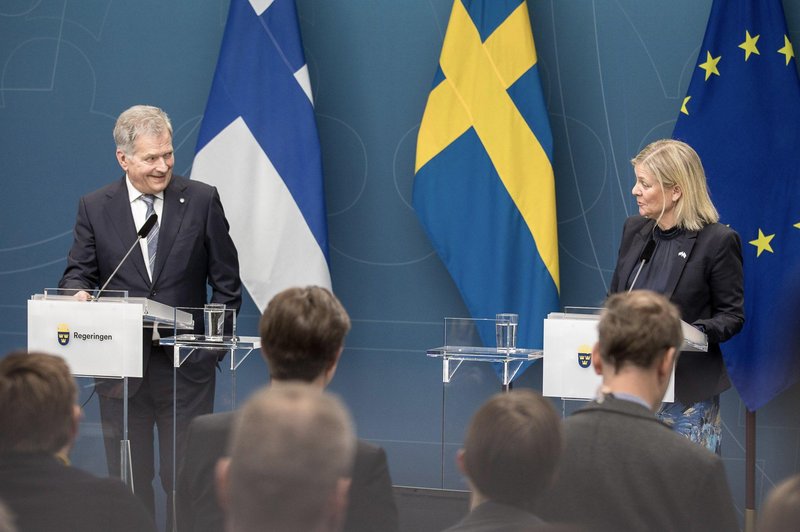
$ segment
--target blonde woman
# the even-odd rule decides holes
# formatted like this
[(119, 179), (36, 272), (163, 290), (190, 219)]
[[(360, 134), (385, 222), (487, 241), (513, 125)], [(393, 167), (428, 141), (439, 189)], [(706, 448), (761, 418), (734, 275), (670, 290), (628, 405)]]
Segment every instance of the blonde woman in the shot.
[[(678, 358), (675, 380), (675, 403), (663, 405), (658, 417), (681, 433), (720, 454), (721, 423), (719, 411), (719, 394), (731, 386), (718, 345), (740, 332), (744, 322), (744, 296), (741, 240), (734, 230), (719, 223), (719, 216), (710, 198), (700, 157), (690, 146), (677, 140), (666, 139), (654, 142), (643, 149), (632, 161), (637, 178), (632, 191), (640, 213), (627, 219), (624, 225), (617, 263), (611, 282), (610, 293), (636, 289), (649, 289), (663, 294), (680, 308), (682, 319), (706, 333), (709, 342), (708, 353), (685, 353)], [(639, 270), (644, 255), (652, 255)]]

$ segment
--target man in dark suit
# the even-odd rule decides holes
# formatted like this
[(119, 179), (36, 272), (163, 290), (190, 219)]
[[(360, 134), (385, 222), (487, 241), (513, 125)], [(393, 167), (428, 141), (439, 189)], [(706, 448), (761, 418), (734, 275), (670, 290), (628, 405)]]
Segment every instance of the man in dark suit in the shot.
[[(273, 384), (297, 381), (310, 383), (322, 390), (334, 376), (343, 348), (345, 337), (350, 328), (350, 319), (338, 299), (326, 289), (312, 286), (303, 288), (291, 288), (279, 293), (270, 301), (260, 321), (261, 350), (266, 359)], [(176, 497), (179, 529), (183, 531), (222, 531), (224, 523), (214, 488), (214, 471), (218, 459), (228, 454), (226, 445), (237, 412), (230, 412), (197, 417), (189, 427), (188, 443), (179, 475)], [(381, 448), (358, 439), (344, 530), (348, 532), (393, 531), (398, 530), (398, 520), (385, 453)]]
[(61, 358), (47, 354), (16, 352), (0, 360), (0, 500), (8, 505), (17, 529), (21, 531), (73, 530), (87, 532), (140, 532), (155, 531), (155, 523), (143, 504), (118, 479), (100, 478), (69, 466), (68, 454), (76, 438), (81, 412), (77, 403), (77, 388), (68, 366)]
[[(81, 198), (66, 270), (59, 284), (60, 288), (77, 289), (76, 299), (90, 299), (88, 291), (104, 285), (136, 238), (137, 231), (153, 213), (158, 214), (158, 221), (141, 245), (121, 266), (105, 290), (126, 290), (130, 296), (146, 297), (173, 307), (201, 308), (207, 301), (207, 285), (211, 287), (211, 300), (237, 312), (241, 304), (241, 286), (236, 249), (231, 239), (219, 196), (215, 188), (173, 174), (172, 126), (163, 110), (148, 106), (135, 106), (120, 114), (115, 126), (116, 157), (125, 174), (121, 179)], [(173, 425), (176, 432), (177, 455), (181, 453), (186, 427), (193, 416), (213, 411), (216, 353), (198, 350), (175, 372), (177, 415), (173, 420), (173, 351), (159, 345), (159, 336), (172, 336), (172, 328), (143, 328), (143, 378), (129, 381), (129, 431), (135, 492), (152, 512), (155, 506), (152, 482), (154, 475), (153, 427), (158, 427), (160, 478), (166, 493), (171, 495), (173, 476)], [(120, 441), (122, 437), (123, 392), (120, 381), (98, 383), (107, 459), (111, 473), (119, 474)], [(203, 323), (202, 310), (193, 312), (196, 332), (202, 332)]]
[(593, 348), (592, 362), (603, 383), (597, 399), (568, 418), (564, 424), (566, 446), (557, 480), (538, 506), (540, 515), (548, 520), (575, 522), (600, 531), (639, 530), (666, 531), (733, 531), (739, 529), (722, 462), (715, 454), (672, 431), (654, 416), (668, 385), (682, 339), (679, 310), (663, 296), (652, 291), (640, 290), (612, 295), (607, 302), (598, 326), (599, 341)]
[(471, 488), (470, 514), (445, 532), (513, 532), (551, 529), (532, 512), (536, 503), (550, 485), (556, 472), (562, 450), (562, 433), (560, 420), (553, 408), (541, 395), (530, 390), (516, 390), (495, 395), (478, 410), (470, 422), (464, 444), (457, 456), (458, 466), (466, 476)]

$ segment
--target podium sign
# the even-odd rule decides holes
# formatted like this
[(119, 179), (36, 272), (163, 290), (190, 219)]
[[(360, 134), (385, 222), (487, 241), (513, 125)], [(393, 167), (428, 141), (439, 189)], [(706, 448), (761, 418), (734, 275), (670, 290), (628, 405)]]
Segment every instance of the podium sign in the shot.
[(66, 360), (74, 375), (104, 377), (143, 377), (142, 340), (143, 305), (129, 302), (108, 302), (104, 301), (88, 302), (52, 299), (33, 299), (28, 301), (28, 351), (40, 351), (60, 356)]
[[(598, 338), (597, 327), (599, 316), (592, 314), (551, 313), (544, 321), (543, 396), (571, 399), (593, 400), (602, 382), (602, 377), (596, 374), (591, 359), (591, 351)], [(674, 369), (663, 402), (674, 402)]]

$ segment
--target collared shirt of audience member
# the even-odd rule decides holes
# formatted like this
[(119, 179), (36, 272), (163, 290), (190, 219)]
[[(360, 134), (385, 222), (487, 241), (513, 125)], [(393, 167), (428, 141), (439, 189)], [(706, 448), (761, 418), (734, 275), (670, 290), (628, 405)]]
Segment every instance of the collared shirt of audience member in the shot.
[(97, 477), (69, 465), (68, 455), (76, 438), (81, 414), (77, 401), (77, 387), (65, 360), (48, 354), (15, 352), (0, 359), (0, 500), (7, 505), (13, 526), (20, 531), (74, 530), (84, 532), (144, 532), (156, 530), (153, 519), (143, 504), (117, 479)]
[(302, 382), (272, 384), (256, 394), (244, 406), (234, 425), (230, 443), (230, 456), (220, 460), (216, 469), (218, 491), (225, 510), (225, 531), (230, 532), (259, 532), (264, 531), (299, 532), (340, 532), (345, 516), (356, 443), (351, 418), (341, 402), (318, 387)]
[[(622, 292), (631, 288), (648, 289), (663, 294), (680, 309), (682, 319), (704, 332), (708, 338), (708, 352), (687, 353), (678, 360), (675, 378), (675, 402), (661, 407), (658, 417), (690, 439), (720, 454), (721, 423), (718, 394), (731, 387), (719, 344), (728, 340), (742, 329), (744, 321), (744, 297), (741, 237), (731, 228), (719, 223), (719, 215), (710, 198), (703, 166), (697, 153), (688, 144), (668, 139), (650, 143), (632, 161), (636, 177), (632, 193), (636, 199), (640, 214), (628, 218), (624, 225), (618, 258), (609, 293)], [(638, 274), (643, 249), (651, 239), (655, 241), (655, 251)]]
[(564, 423), (565, 450), (556, 480), (537, 508), (544, 519), (559, 522), (573, 522), (599, 532), (629, 530), (668, 531), (738, 531), (739, 527), (723, 464), (717, 455), (673, 431), (655, 416), (667, 389), (683, 338), (679, 310), (663, 296), (647, 289), (611, 295), (608, 299), (598, 325), (598, 341), (592, 352), (592, 366), (603, 379), (597, 399), (568, 417)]
[[(345, 337), (350, 329), (350, 319), (340, 301), (327, 289), (315, 286), (289, 288), (275, 295), (269, 303), (260, 320), (261, 351), (267, 363), (273, 387), (294, 381), (308, 383), (323, 390), (334, 376), (343, 350)], [(179, 530), (190, 532), (222, 532), (224, 528), (223, 514), (214, 489), (214, 468), (219, 458), (228, 454), (226, 448), (238, 411), (199, 416), (189, 426), (186, 452), (179, 472), (176, 499)], [(357, 439), (344, 531), (349, 532), (397, 532), (398, 519), (385, 452), (382, 448)], [(268, 426), (263, 429), (268, 432), (276, 427)]]
[[(102, 286), (111, 278), (105, 290), (123, 290), (133, 297), (145, 297), (170, 306), (201, 309), (207, 301), (207, 286), (211, 288), (211, 301), (237, 312), (241, 304), (241, 286), (237, 254), (217, 190), (212, 186), (175, 175), (171, 123), (166, 113), (156, 107), (137, 105), (120, 114), (114, 128), (117, 161), (125, 174), (114, 182), (80, 199), (74, 232), (74, 240), (59, 287), (76, 290), (78, 299), (89, 299), (88, 291)], [(128, 393), (128, 428), (135, 493), (154, 514), (155, 508), (153, 482), (155, 474), (154, 437), (157, 426), (159, 475), (167, 500), (167, 524), (171, 528), (173, 480), (173, 427), (175, 432), (176, 455), (181, 457), (186, 428), (193, 417), (213, 411), (217, 351), (197, 350), (175, 371), (175, 403), (178, 411), (173, 417), (173, 358), (171, 348), (159, 345), (158, 337), (174, 335), (172, 327), (160, 327), (157, 334), (150, 328), (143, 328), (143, 378), (130, 378)], [(109, 473), (118, 475), (120, 471), (120, 445), (124, 404), (121, 380), (97, 383)], [(155, 256), (151, 256), (146, 238), (121, 266), (112, 279), (111, 274), (123, 258), (152, 209), (158, 216), (158, 223), (151, 232), (157, 239)], [(193, 311), (196, 333), (202, 334), (203, 322), (202, 310)]]
[(445, 532), (462, 532), (536, 530), (556, 530), (534, 514), (535, 505), (550, 486), (555, 475), (562, 451), (562, 430), (560, 420), (550, 403), (535, 391), (520, 389), (495, 395), (477, 411), (470, 422), (464, 444), (457, 456), (458, 466), (466, 477), (471, 488), (470, 513), (463, 519)]

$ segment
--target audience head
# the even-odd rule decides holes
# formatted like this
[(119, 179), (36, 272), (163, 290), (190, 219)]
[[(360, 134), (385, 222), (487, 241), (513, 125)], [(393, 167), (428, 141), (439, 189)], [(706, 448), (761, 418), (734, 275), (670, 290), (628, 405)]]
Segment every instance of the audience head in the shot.
[(55, 453), (67, 449), (75, 438), (80, 411), (77, 405), (77, 387), (66, 362), (60, 357), (39, 353), (14, 352), (0, 360), (0, 452)]
[(344, 344), (344, 339), (350, 328), (350, 320), (347, 313), (337, 298), (326, 288), (315, 286), (288, 288), (279, 293), (271, 300), (261, 318), (259, 328), (261, 340), (261, 348), (267, 360), (272, 378), (282, 381), (295, 380), (311, 382), (323, 377), (326, 384), (332, 377)]
[(281, 383), (262, 389), (247, 402), (237, 419), (230, 442), (231, 455), (227, 463), (223, 460), (219, 466), (218, 479), (230, 531), (238, 532), (265, 530), (296, 531), (300, 532), (338, 530), (343, 521), (355, 449), (355, 437), (350, 416), (339, 400), (317, 388), (304, 383)]
[(6, 504), (0, 499), (0, 532), (17, 532), (17, 529), (14, 523), (14, 519), (11, 512), (8, 508)]
[(699, 156), (691, 146), (678, 140), (670, 139), (662, 139), (654, 142), (645, 147), (630, 163), (635, 167), (641, 167), (654, 177), (663, 192), (668, 192), (676, 189), (680, 191), (680, 196), (676, 201), (674, 213), (677, 226), (689, 230), (700, 230), (703, 226), (719, 221), (719, 215), (710, 198), (707, 186), (705, 173)]
[(562, 451), (562, 430), (560, 420), (550, 403), (537, 393), (530, 390), (521, 389), (495, 395), (476, 412), (469, 425), (463, 449), (459, 455), (459, 464), (469, 480), (473, 488), (481, 498), (531, 511), (539, 498), (552, 483)]
[(652, 368), (669, 349), (679, 349), (683, 341), (680, 314), (676, 306), (668, 301), (664, 296), (648, 290), (636, 290), (629, 293), (618, 293), (610, 296), (607, 300), (598, 325), (598, 349), (601, 360), (605, 366), (611, 365), (618, 373), (624, 366), (632, 366), (644, 369)]
[(757, 530), (761, 532), (780, 532), (792, 530), (800, 530), (800, 474), (796, 474), (777, 485), (769, 494), (762, 510)]

